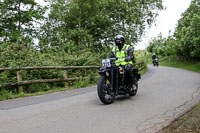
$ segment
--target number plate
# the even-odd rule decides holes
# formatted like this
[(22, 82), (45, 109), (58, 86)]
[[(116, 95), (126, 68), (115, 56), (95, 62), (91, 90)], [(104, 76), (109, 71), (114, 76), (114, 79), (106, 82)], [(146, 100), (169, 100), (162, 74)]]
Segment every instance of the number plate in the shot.
[(109, 59), (105, 59), (103, 60), (102, 61), (102, 66), (105, 67), (111, 67), (111, 64)]

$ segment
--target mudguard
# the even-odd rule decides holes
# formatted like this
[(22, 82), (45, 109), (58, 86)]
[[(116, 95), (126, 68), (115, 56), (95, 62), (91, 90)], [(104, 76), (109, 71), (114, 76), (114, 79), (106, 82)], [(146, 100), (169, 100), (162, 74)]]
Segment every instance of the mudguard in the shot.
[(107, 71), (110, 75), (110, 71), (112, 70), (108, 69), (101, 69), (98, 73), (101, 75), (105, 75), (106, 77), (106, 73)]
[(133, 69), (133, 74), (136, 75), (137, 80), (139, 81), (140, 78), (141, 80), (141, 76), (138, 72), (140, 71), (137, 69)]
[(138, 69), (133, 69), (133, 73), (134, 75), (138, 74)]
[(138, 82), (140, 78), (141, 80), (141, 74), (137, 74), (137, 78)]

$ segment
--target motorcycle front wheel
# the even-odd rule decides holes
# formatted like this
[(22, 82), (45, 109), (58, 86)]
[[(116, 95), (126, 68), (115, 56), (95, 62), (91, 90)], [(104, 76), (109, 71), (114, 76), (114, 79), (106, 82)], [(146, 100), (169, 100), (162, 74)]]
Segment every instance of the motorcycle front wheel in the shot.
[(138, 82), (137, 80), (134, 84), (136, 88), (137, 89), (132, 90), (132, 88), (129, 93), (130, 96), (135, 96), (137, 94), (138, 88)]
[(107, 76), (101, 76), (99, 80), (98, 81), (97, 90), (99, 98), (100, 99), (102, 103), (106, 104), (110, 104), (113, 103), (113, 102), (115, 98), (115, 93), (111, 86), (110, 82), (109, 81), (106, 77)]

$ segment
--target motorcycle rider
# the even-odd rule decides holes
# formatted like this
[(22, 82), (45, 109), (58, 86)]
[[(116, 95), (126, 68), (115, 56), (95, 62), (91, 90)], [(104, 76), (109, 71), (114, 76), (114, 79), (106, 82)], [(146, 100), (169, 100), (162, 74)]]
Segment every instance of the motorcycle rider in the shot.
[(152, 60), (157, 58), (157, 55), (154, 53), (153, 52), (152, 59)]
[(158, 59), (157, 55), (154, 53), (153, 52), (152, 59), (152, 63), (154, 63), (155, 59)]
[(117, 66), (120, 66), (121, 65), (125, 72), (126, 76), (130, 77), (127, 79), (130, 79), (129, 82), (132, 86), (131, 88), (134, 89), (136, 89), (136, 85), (135, 87), (134, 82), (133, 78), (134, 79), (132, 70), (133, 66), (134, 58), (133, 50), (130, 45), (126, 45), (125, 43), (125, 39), (123, 35), (117, 35), (117, 37), (116, 35), (114, 39), (115, 45), (116, 46), (112, 49), (112, 53), (110, 57), (110, 58), (117, 57), (119, 58), (115, 61), (115, 62)]

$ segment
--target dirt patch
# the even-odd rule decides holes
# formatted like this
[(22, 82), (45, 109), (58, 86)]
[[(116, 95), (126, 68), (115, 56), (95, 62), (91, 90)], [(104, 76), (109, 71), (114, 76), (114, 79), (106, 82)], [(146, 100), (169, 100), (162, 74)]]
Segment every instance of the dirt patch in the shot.
[(160, 132), (161, 133), (200, 133), (200, 103), (198, 104), (193, 108), (185, 114), (179, 118), (177, 119), (173, 122), (167, 127)]

